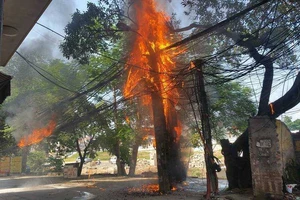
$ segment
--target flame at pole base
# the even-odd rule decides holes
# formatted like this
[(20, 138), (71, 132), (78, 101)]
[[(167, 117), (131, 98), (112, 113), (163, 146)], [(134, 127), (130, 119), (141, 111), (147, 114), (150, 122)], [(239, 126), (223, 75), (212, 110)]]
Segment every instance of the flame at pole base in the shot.
[(47, 137), (49, 137), (52, 133), (56, 126), (56, 123), (52, 118), (46, 127), (38, 129), (36, 129), (29, 135), (22, 137), (18, 144), (19, 147), (22, 148), (26, 146), (33, 145), (31, 144), (36, 144), (40, 142)]

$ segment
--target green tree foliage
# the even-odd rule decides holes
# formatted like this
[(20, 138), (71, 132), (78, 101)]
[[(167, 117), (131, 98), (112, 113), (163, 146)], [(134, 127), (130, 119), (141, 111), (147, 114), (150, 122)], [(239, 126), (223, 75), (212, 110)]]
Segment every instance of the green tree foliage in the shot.
[[(205, 38), (205, 41), (214, 48), (215, 54), (206, 56), (204, 61), (210, 63), (219, 63), (214, 67), (219, 70), (217, 74), (213, 73), (207, 73), (207, 75), (218, 78), (218, 83), (234, 80), (252, 74), (257, 75), (262, 66), (264, 67), (261, 89), (261, 94), (258, 109), (258, 115), (269, 115), (275, 118), (300, 102), (299, 98), (293, 98), (291, 93), (297, 93), (297, 89), (281, 98), (273, 105), (278, 112), (271, 114), (268, 104), (270, 100), (270, 96), (273, 83), (273, 79), (280, 80), (280, 76), (273, 76), (277, 71), (282, 74), (281, 78), (286, 75), (286, 79), (295, 77), (295, 73), (291, 73), (299, 63), (299, 58), (295, 55), (299, 46), (299, 13), (297, 7), (297, 3), (289, 1), (285, 2), (281, 1), (270, 1), (259, 7), (232, 21), (225, 26), (220, 26), (206, 37), (199, 39), (198, 43)], [(222, 1), (189, 1), (183, 0), (182, 4), (195, 14), (195, 21), (190, 27), (195, 28), (194, 31), (199, 32), (251, 6), (260, 1), (238, 1), (234, 0)], [(296, 78), (295, 83), (295, 89), (299, 83)]]
[[(279, 66), (283, 68), (288, 64), (294, 63), (295, 59), (293, 48), (288, 45), (291, 41), (297, 40), (298, 22), (299, 15), (298, 11), (293, 3), (289, 3), (274, 1), (269, 1), (271, 2), (261, 6), (241, 17), (233, 21), (225, 27), (220, 27), (216, 32), (216, 33), (210, 36), (207, 41), (212, 42), (213, 47), (226, 50), (225, 54), (222, 54), (218, 57), (230, 63), (235, 63), (241, 60), (239, 52), (245, 55), (249, 52), (245, 51), (245, 46), (241, 43), (244, 41), (248, 41), (252, 43), (253, 47), (257, 47), (261, 49), (265, 49), (269, 51), (286, 51), (284, 55), (281, 59), (273, 60), (279, 63), (284, 59), (286, 62), (284, 67), (283, 63)], [(189, 1), (183, 0), (182, 4), (190, 10), (186, 14), (195, 13), (195, 26), (202, 30), (223, 20), (260, 1), (240, 1), (236, 0), (220, 1)], [(287, 63), (287, 58), (291, 60)], [(230, 45), (234, 45), (234, 47), (230, 47)]]
[(55, 172), (62, 172), (63, 168), (63, 162), (64, 162), (62, 157), (59, 157), (49, 156), (47, 160), (48, 163), (49, 161), (49, 165), (50, 169), (48, 170)]
[(300, 131), (300, 119), (295, 119), (297, 120), (292, 121), (292, 117), (286, 116), (284, 116), (283, 121), (288, 127), (291, 131)]
[(47, 160), (45, 152), (41, 151), (34, 151), (29, 153), (27, 162), (31, 172), (39, 173), (43, 171), (43, 166), (46, 162)]
[(17, 155), (18, 153), (16, 146), (16, 141), (14, 137), (12, 136), (11, 132), (12, 130), (10, 128), (6, 127), (2, 127), (0, 131), (0, 156), (6, 156), (13, 155), (11, 154)]
[(76, 11), (73, 16), (72, 20), (66, 27), (66, 36), (64, 42), (60, 45), (64, 55), (68, 58), (72, 57), (82, 63), (90, 63), (87, 65), (81, 66), (89, 73), (89, 87), (94, 89), (90, 92), (93, 93), (93, 102), (98, 110), (104, 105), (108, 105), (112, 110), (106, 109), (101, 111), (106, 117), (108, 126), (103, 127), (102, 131), (100, 131), (92, 145), (100, 145), (101, 148), (107, 150), (113, 155), (117, 156), (118, 175), (120, 172), (120, 160), (123, 163), (129, 163), (129, 157), (130, 139), (131, 137), (129, 133), (131, 129), (126, 125), (124, 113), (128, 106), (118, 101), (122, 101), (122, 78), (123, 66), (122, 57), (124, 53), (122, 34), (124, 30), (117, 24), (124, 19), (123, 10), (119, 9), (125, 5), (124, 1), (101, 1), (96, 5), (88, 2), (87, 11), (82, 12)]
[(251, 98), (252, 96), (251, 89), (240, 84), (236, 82), (231, 83), (226, 83), (222, 85), (216, 85), (215, 89), (216, 91), (216, 98), (211, 97), (211, 111), (213, 114), (213, 119), (214, 127), (219, 126), (223, 127), (232, 134), (237, 134), (243, 132), (248, 126), (248, 121), (249, 117), (255, 116), (256, 108)]
[[(7, 99), (4, 105), (7, 115), (7, 121), (12, 134), (18, 141), (23, 135), (31, 134), (33, 130), (43, 127), (49, 123), (49, 120), (54, 120), (59, 128), (66, 123), (71, 123), (74, 118), (82, 115), (82, 113), (91, 110), (91, 106), (95, 108), (87, 99), (86, 95), (82, 95), (80, 99), (75, 97), (76, 101), (71, 99), (81, 91), (87, 80), (86, 72), (75, 62), (68, 63), (60, 60), (47, 60), (39, 58), (39, 52), (33, 52), (27, 57), (25, 53), (20, 53), (13, 58), (10, 64), (13, 67), (8, 67), (9, 74), (14, 76), (12, 87), (14, 91), (13, 95)], [(54, 135), (47, 139), (50, 144), (58, 144), (55, 140), (56, 131)], [(52, 146), (41, 144), (45, 146), (44, 151), (47, 153)], [(54, 157), (59, 162), (61, 154)], [(72, 123), (74, 129), (80, 125)], [(75, 148), (76, 146), (75, 140), (72, 141)]]
[(61, 46), (62, 51), (64, 55), (68, 58), (72, 57), (72, 58), (76, 59), (81, 63), (88, 63), (91, 55), (106, 51), (110, 49), (111, 44), (120, 38), (118, 29), (116, 25), (121, 18), (121, 11), (116, 1), (112, 2), (106, 1), (99, 1), (98, 5), (91, 3), (87, 3), (87, 11), (83, 12), (83, 13), (78, 10), (74, 13), (72, 17), (72, 21), (66, 26), (65, 31), (67, 36)]
[[(217, 73), (206, 73), (207, 76), (214, 77), (217, 83), (222, 83), (243, 78), (245, 84), (248, 76), (253, 77), (253, 74), (261, 80), (259, 85), (260, 93), (260, 98), (258, 102), (257, 116), (268, 116), (274, 119), (295, 106), (300, 102), (299, 88), (300, 84), (300, 73), (295, 73), (300, 60), (297, 56), (300, 42), (299, 38), (300, 28), (299, 20), (300, 18), (298, 6), (299, 4), (294, 1), (241, 1), (236, 0), (218, 1), (204, 1), (200, 0), (192, 1), (182, 0), (182, 4), (190, 9), (191, 13), (195, 13), (195, 22), (190, 27), (196, 28), (193, 30), (200, 33), (209, 27), (215, 28), (202, 38), (192, 37), (185, 41), (193, 41), (193, 45), (201, 44), (201, 40), (213, 45), (214, 49), (213, 54), (202, 57), (205, 63), (213, 65)], [(248, 135), (248, 129), (246, 129), (242, 135), (232, 144), (227, 141), (221, 142), (226, 162), (227, 172), (230, 187), (250, 187), (252, 183), (251, 178), (250, 157)], [(288, 92), (278, 99), (274, 101), (270, 99), (273, 88), (276, 84), (281, 84), (289, 79), (294, 79), (294, 83)], [(234, 16), (241, 11), (254, 5), (260, 2), (264, 3), (257, 7), (234, 19), (228, 20), (228, 17)], [(237, 155), (239, 151), (243, 151), (242, 164), (232, 159), (232, 155)], [(230, 22), (225, 25), (218, 22)], [(248, 84), (252, 84), (251, 77)]]
[[(252, 96), (251, 89), (240, 84), (236, 82), (230, 83), (225, 83), (221, 85), (214, 85), (209, 87), (208, 92), (208, 96), (210, 103), (210, 113), (212, 113), (210, 117), (211, 121), (212, 134), (213, 138), (218, 141), (227, 137), (228, 134), (235, 135), (239, 135), (247, 128), (248, 124), (248, 119), (255, 115), (256, 109), (255, 105), (251, 99)], [(191, 127), (192, 132), (190, 141), (193, 146), (196, 147), (202, 146), (199, 134), (195, 131), (196, 124)]]

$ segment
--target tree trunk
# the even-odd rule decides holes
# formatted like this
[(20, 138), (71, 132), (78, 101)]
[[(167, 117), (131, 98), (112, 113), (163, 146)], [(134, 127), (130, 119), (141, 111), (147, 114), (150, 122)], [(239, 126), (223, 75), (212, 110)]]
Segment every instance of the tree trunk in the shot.
[(122, 162), (120, 148), (120, 141), (117, 135), (118, 127), (118, 123), (117, 102), (117, 95), (115, 86), (112, 86), (113, 90), (114, 108), (114, 117), (115, 131), (116, 141), (114, 146), (115, 154), (117, 158), (116, 162), (117, 168), (117, 175), (119, 176), (126, 175), (125, 168), (124, 168), (125, 166)]
[(159, 181), (159, 191), (164, 194), (170, 191), (171, 187), (169, 178), (168, 161), (168, 149), (167, 144), (169, 144), (168, 140), (169, 140), (168, 134), (166, 127), (166, 123), (163, 106), (162, 98), (157, 92), (153, 92), (151, 96), (152, 98), (153, 117), (154, 125), (155, 138), (156, 142), (157, 164), (158, 173)]
[[(250, 154), (249, 150), (248, 133), (247, 129), (243, 134), (239, 136), (233, 144), (228, 144), (233, 148), (230, 150), (227, 149), (229, 148), (221, 144), (225, 160), (226, 167), (228, 171), (227, 178), (232, 188), (236, 187), (241, 188), (246, 188), (252, 186), (251, 179)], [(279, 116), (296, 105), (300, 102), (300, 73), (298, 73), (293, 85), (290, 89), (285, 95), (274, 102), (267, 106), (267, 109), (261, 109), (259, 116), (266, 115), (273, 119)], [(236, 158), (235, 154), (238, 152), (243, 152), (243, 157)], [(238, 183), (238, 185), (235, 184)]]
[(93, 135), (90, 140), (89, 141), (89, 142), (85, 147), (83, 151), (83, 155), (82, 155), (79, 142), (79, 139), (76, 140), (76, 148), (80, 158), (80, 162), (77, 172), (77, 176), (81, 176), (83, 165), (84, 164), (87, 152), (94, 137)]
[(140, 145), (140, 142), (139, 144), (136, 140), (134, 144), (132, 147), (132, 153), (130, 163), (129, 176), (133, 176), (135, 175), (135, 171), (137, 162), (138, 149)]
[(82, 156), (80, 147), (78, 139), (76, 141), (76, 148), (80, 158), (80, 162), (77, 170), (77, 176), (81, 176), (83, 166), (84, 162), (84, 157)]
[(121, 161), (120, 148), (120, 143), (118, 139), (117, 140), (117, 141), (115, 145), (115, 154), (117, 158), (116, 162), (117, 168), (117, 175), (120, 176), (124, 175), (123, 173)]
[(164, 112), (164, 108), (163, 99), (161, 95), (162, 91), (161, 85), (161, 81), (158, 73), (154, 73), (160, 71), (158, 66), (159, 62), (159, 53), (161, 52), (156, 53), (149, 44), (148, 49), (149, 53), (148, 60), (148, 65), (152, 67), (153, 72), (151, 74), (153, 81), (154, 85), (148, 88), (152, 88), (151, 97), (152, 101), (152, 105), (153, 121), (155, 138), (156, 142), (157, 164), (159, 184), (159, 191), (164, 194), (171, 190), (171, 186), (169, 174), (169, 158), (170, 160), (169, 153), (169, 144), (171, 144), (170, 139), (170, 134), (167, 129), (166, 121), (166, 117)]
[(27, 146), (23, 147), (21, 151), (23, 152), (21, 152), (22, 158), (22, 172), (24, 173), (26, 172), (27, 162), (27, 158), (29, 153), (30, 147), (31, 146)]
[(84, 162), (85, 161), (80, 161), (77, 171), (77, 175), (78, 177), (81, 176), (83, 166)]
[[(242, 137), (244, 138), (236, 141), (237, 143), (232, 144), (227, 140), (221, 140), (222, 152), (223, 155), (225, 160), (226, 170), (226, 174), (229, 185), (228, 189), (241, 188), (248, 188), (252, 187), (252, 177), (251, 172), (249, 148), (247, 142), (248, 144), (248, 138), (246, 137)], [(243, 152), (243, 156), (241, 157), (238, 155), (241, 150)], [(244, 131), (247, 132), (243, 136), (248, 135), (248, 133), (248, 131)], [(239, 148), (236, 147), (238, 146)]]
[(167, 144), (168, 148), (168, 155), (169, 175), (170, 184), (172, 185), (176, 185), (176, 183), (179, 183), (186, 180), (187, 172), (187, 171), (181, 159), (181, 158), (180, 137), (177, 132), (176, 127), (179, 127), (177, 115), (176, 111), (174, 107), (170, 107), (168, 112), (169, 112), (167, 120), (168, 122), (167, 127), (170, 139), (169, 140), (169, 144)]
[[(228, 172), (227, 177), (229, 184), (230, 188), (236, 187), (241, 188), (252, 187), (251, 180), (251, 175), (250, 158), (248, 138), (248, 129), (243, 134), (238, 137), (236, 141), (232, 145), (228, 141), (228, 145), (223, 145), (221, 141), (223, 155), (224, 155), (226, 167)], [(300, 102), (300, 73), (298, 73), (293, 85), (289, 91), (282, 97), (272, 103), (272, 108), (270, 104), (267, 109), (262, 112), (261, 111), (262, 115), (266, 115), (271, 118), (275, 118), (279, 116), (296, 105)], [(237, 157), (236, 154), (241, 151), (243, 152), (243, 157)], [(231, 146), (231, 150), (229, 150), (228, 146)]]
[(300, 73), (298, 73), (296, 78), (292, 86), (288, 92), (283, 96), (271, 104), (272, 104), (272, 110), (270, 104), (269, 107), (267, 114), (269, 116), (272, 118), (276, 118), (290, 109), (297, 105), (300, 101)]

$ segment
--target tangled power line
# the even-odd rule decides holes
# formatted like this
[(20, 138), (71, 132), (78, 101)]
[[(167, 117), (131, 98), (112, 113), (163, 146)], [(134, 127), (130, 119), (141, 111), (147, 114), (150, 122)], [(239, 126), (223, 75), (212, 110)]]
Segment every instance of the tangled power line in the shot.
[[(207, 80), (207, 84), (221, 84), (230, 81), (244, 78), (255, 72), (258, 75), (262, 69), (259, 62), (255, 61), (248, 57), (241, 62), (232, 63), (232, 67), (226, 66), (219, 63), (220, 59), (229, 59), (233, 56), (242, 56), (248, 53), (246, 50), (240, 54), (232, 54), (232, 51), (243, 42), (244, 38), (241, 38), (234, 41), (234, 43), (229, 46), (210, 55), (202, 56), (206, 68), (215, 69), (210, 73), (207, 69), (204, 74), (212, 78), (210, 83), (208, 78)], [(126, 58), (121, 59), (117, 59), (107, 55), (101, 55), (113, 61), (113, 64), (106, 69), (92, 80), (81, 87), (81, 89), (77, 91), (69, 88), (63, 83), (58, 83), (60, 81), (52, 75), (26, 58), (18, 52), (16, 52), (22, 59), (40, 75), (54, 85), (64, 90), (71, 92), (74, 95), (59, 104), (72, 101), (83, 96), (89, 96), (90, 99), (99, 94), (111, 81), (115, 80), (124, 73), (124, 69), (119, 65), (130, 65), (126, 62)], [(271, 56), (274, 60), (278, 59), (299, 47), (300, 40), (300, 23), (293, 24), (294, 30), (287, 33), (284, 29), (273, 34), (270, 33), (265, 39), (265, 45), (275, 40), (280, 40), (281, 42), (275, 45), (266, 52), (266, 47), (262, 52), (264, 56)], [(187, 41), (195, 41), (195, 38), (203, 37), (206, 34), (215, 32), (216, 36), (220, 28), (239, 19), (247, 14), (251, 9), (255, 9), (264, 4), (270, 2), (270, 0), (265, 0), (246, 9), (222, 22), (212, 27), (198, 33), (179, 42), (173, 44), (166, 48), (167, 49), (187, 43)], [(188, 68), (188, 64), (183, 64), (178, 70), (166, 73), (175, 80), (179, 79), (178, 84), (173, 84), (177, 87), (183, 80), (187, 82), (187, 89), (193, 80), (189, 79), (191, 72)], [(272, 26), (272, 24), (295, 9), (292, 6), (283, 13), (276, 15), (277, 9), (273, 9), (274, 17), (263, 26), (251, 32), (250, 35), (256, 35), (267, 27)], [(283, 78), (277, 78), (278, 82), (273, 88), (277, 87), (288, 80), (292, 79), (296, 76), (290, 74)], [(64, 39), (65, 39), (65, 36), (40, 23), (36, 23), (39, 25)], [(283, 70), (295, 70), (299, 69), (299, 61), (291, 68), (287, 67)], [(192, 48), (193, 46), (198, 45), (201, 40), (200, 38), (199, 41), (187, 46), (187, 50)], [(254, 84), (253, 80), (250, 80), (254, 94), (259, 93), (254, 88)], [(126, 101), (127, 100), (124, 98), (119, 99), (119, 103)], [(110, 107), (112, 106), (104, 106), (103, 108), (99, 108), (99, 110)], [(273, 67), (282, 70), (281, 66), (277, 67)], [(133, 66), (141, 69), (139, 66)], [(151, 71), (155, 73), (161, 73), (159, 72)], [(259, 77), (257, 80), (260, 81)]]

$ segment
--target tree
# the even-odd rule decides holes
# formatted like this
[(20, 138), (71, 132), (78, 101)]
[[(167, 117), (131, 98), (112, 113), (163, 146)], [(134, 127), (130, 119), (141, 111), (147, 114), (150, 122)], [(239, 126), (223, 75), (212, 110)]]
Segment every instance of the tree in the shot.
[[(299, 95), (300, 74), (298, 73), (294, 80), (294, 84), (286, 94), (277, 100), (269, 104), (273, 84), (274, 72), (288, 71), (286, 79), (287, 79), (299, 61), (295, 55), (296, 50), (299, 45), (299, 22), (298, 24), (299, 13), (297, 9), (297, 3), (290, 1), (285, 2), (277, 1), (263, 1), (265, 5), (261, 5), (245, 12), (226, 26), (219, 26), (215, 25), (211, 32), (205, 31), (209, 36), (206, 41), (214, 47), (216, 54), (208, 56), (204, 59), (210, 62), (214, 59), (217, 64), (218, 74), (205, 74), (220, 79), (214, 83), (221, 83), (241, 78), (263, 68), (263, 78), (257, 114), (259, 116), (267, 115), (271, 118), (276, 118), (291, 108), (298, 104), (300, 100)], [(196, 13), (197, 22), (188, 27), (196, 28), (198, 32), (206, 29), (226, 18), (237, 13), (242, 9), (249, 7), (255, 3), (246, 1), (224, 1), (220, 2), (202, 1), (182, 1), (183, 5), (188, 7)], [(250, 166), (249, 160), (248, 133), (247, 129), (232, 145), (231, 151), (243, 151), (244, 166)], [(251, 180), (247, 179), (243, 184), (235, 185), (233, 187), (247, 187), (251, 184)], [(250, 167), (247, 167), (244, 173), (249, 174)], [(223, 143), (223, 149), (230, 150), (224, 145), (229, 143)], [(197, 37), (191, 37), (191, 41)], [(223, 76), (225, 72), (226, 76)]]
[(39, 173), (43, 172), (43, 166), (47, 160), (45, 152), (41, 151), (33, 151), (35, 152), (30, 152), (28, 158), (28, 166), (30, 167), (30, 171), (35, 173)]
[[(77, 173), (78, 176), (80, 176), (82, 171), (83, 165), (85, 162), (85, 158), (88, 157), (94, 158), (99, 147), (96, 142), (96, 138), (100, 136), (103, 128), (107, 126), (107, 121), (100, 115), (94, 117), (89, 120), (84, 121), (74, 125), (76, 126), (66, 128), (62, 130), (58, 130), (51, 138), (51, 142), (53, 146), (52, 148), (58, 148), (64, 152), (62, 153), (77, 151), (79, 155), (80, 161)], [(70, 120), (72, 121), (72, 117)]]
[[(69, 63), (63, 62), (59, 60), (42, 59), (40, 52), (35, 51), (23, 53), (22, 49), (12, 59), (7, 70), (14, 76), (14, 80), (12, 83), (12, 88), (15, 92), (13, 94), (4, 105), (8, 127), (16, 141), (17, 144), (21, 138), (29, 134), (33, 133), (33, 131), (42, 127), (46, 126), (49, 120), (60, 121), (59, 115), (67, 108), (62, 109), (62, 107), (54, 109), (49, 109), (59, 102), (73, 94), (78, 90), (85, 79), (85, 73), (76, 69), (77, 65)], [(23, 171), (25, 170), (27, 157), (31, 147), (24, 147), (21, 149), (23, 157)], [(48, 154), (48, 146), (43, 149)], [(65, 119), (63, 115), (61, 119)]]
[(89, 2), (87, 5), (87, 11), (82, 13), (78, 10), (74, 13), (72, 17), (72, 21), (66, 26), (65, 30), (67, 37), (65, 37), (64, 41), (61, 45), (62, 53), (68, 58), (72, 57), (73, 58), (79, 60), (80, 63), (88, 63), (91, 55), (96, 54), (109, 50), (111, 43), (116, 41), (119, 37), (119, 29), (115, 26), (121, 19), (122, 12), (119, 6), (119, 1), (114, 1), (112, 4), (108, 1), (99, 1), (98, 5)]
[(8, 127), (7, 126), (5, 122), (6, 116), (7, 115), (5, 111), (4, 112), (2, 107), (1, 105), (0, 112), (0, 134), (0, 156), (5, 156), (18, 153), (16, 150), (15, 145), (16, 147), (16, 143), (15, 139), (11, 133), (12, 131), (12, 129)]
[[(297, 90), (300, 78), (297, 78), (294, 85), (288, 93), (283, 97), (269, 105), (269, 101), (272, 87), (274, 69), (278, 70), (289, 69), (285, 66), (291, 65), (296, 62), (296, 58), (293, 52), (298, 43), (298, 22), (297, 24), (298, 13), (293, 3), (263, 1), (253, 6), (253, 2), (243, 1), (224, 1), (220, 2), (202, 1), (182, 1), (183, 5), (193, 10), (196, 14), (197, 22), (190, 25), (188, 28), (195, 28), (195, 32), (199, 32), (228, 17), (230, 13), (239, 12), (236, 17), (231, 18), (220, 26), (214, 26), (214, 29), (209, 29), (205, 33), (210, 35), (204, 43), (202, 39), (196, 41), (197, 37), (191, 36), (189, 40), (195, 43), (189, 47), (193, 47), (200, 42), (210, 46), (210, 51), (205, 55), (187, 51), (186, 54), (203, 59), (205, 64), (214, 67), (214, 71), (205, 71), (205, 76), (211, 78), (213, 84), (221, 84), (244, 77), (263, 68), (264, 77), (258, 108), (258, 115), (268, 115), (273, 118), (275, 118), (299, 102), (299, 91)], [(126, 20), (132, 20), (129, 16), (125, 16), (123, 10), (119, 10), (118, 3), (113, 2), (108, 6), (100, 3), (98, 7), (103, 10), (99, 10), (92, 6), (82, 16), (97, 19), (91, 15), (95, 9), (99, 14), (103, 11), (107, 11), (107, 15), (116, 20), (106, 26), (104, 21), (99, 19), (101, 25), (99, 29), (90, 31), (91, 27), (97, 27), (95, 21), (85, 18), (85, 23), (81, 26), (85, 33), (90, 32), (88, 39), (96, 37), (98, 32), (112, 31), (114, 33), (131, 31), (127, 34), (138, 36), (135, 22), (133, 28), (125, 24)], [(77, 55), (82, 55), (86, 58), (93, 54), (101, 52), (107, 41), (111, 41), (118, 38), (122, 34), (112, 34), (112, 37), (106, 39), (106, 35), (100, 38), (101, 45), (91, 45), (89, 50), (87, 47), (84, 52), (76, 51), (73, 52), (71, 48), (62, 47), (66, 49), (65, 56), (72, 56), (73, 58), (82, 59)], [(74, 44), (79, 44), (83, 41), (87, 41), (84, 34), (77, 28), (68, 33), (67, 39), (73, 39)], [(246, 160), (249, 158), (248, 153), (247, 144), (245, 140), (247, 132), (245, 132), (235, 144), (238, 150), (243, 150)], [(148, 62), (152, 62), (151, 66), (155, 69), (157, 59), (151, 49), (147, 47), (149, 58)], [(152, 98), (157, 100), (156, 106), (160, 104), (161, 100), (159, 96), (152, 92)], [(189, 74), (185, 65), (180, 69), (181, 75)], [(174, 30), (174, 32), (186, 30), (186, 28)], [(277, 59), (284, 54), (284, 59)], [(162, 126), (161, 127), (162, 132), (166, 132)], [(76, 24), (76, 20), (69, 24)], [(246, 10), (238, 12), (241, 8)], [(171, 45), (167, 50), (175, 46)], [(105, 7), (110, 8), (109, 10), (105, 10)], [(180, 76), (175, 73), (177, 78)], [(157, 79), (154, 75), (153, 80)], [(165, 120), (160, 120), (156, 120), (160, 122)], [(69, 26), (68, 30), (72, 30)], [(269, 108), (272, 107), (273, 111)]]
[[(214, 89), (213, 90), (212, 94), (209, 93), (211, 105), (210, 103), (211, 112), (213, 113), (212, 117), (212, 121), (213, 127), (223, 127), (228, 132), (234, 135), (238, 135), (246, 129), (248, 125), (248, 118), (255, 115), (256, 107), (251, 99), (252, 95), (251, 89), (240, 84), (236, 82), (228, 82), (230, 83), (225, 83), (221, 85), (210, 86)], [(221, 133), (221, 136), (216, 135), (216, 138), (223, 138)]]
[(291, 131), (299, 131), (300, 129), (300, 119), (295, 119), (297, 120), (292, 121), (292, 118), (288, 116), (284, 116), (283, 121), (288, 127)]
[[(62, 51), (67, 58), (73, 57), (83, 63), (89, 63), (89, 78), (92, 80), (97, 80), (101, 83), (104, 82), (103, 87), (98, 88), (98, 98), (101, 100), (106, 94), (110, 94), (114, 97), (106, 102), (110, 102), (111, 106), (112, 112), (108, 111), (108, 118), (114, 126), (102, 133), (97, 140), (101, 140), (109, 142), (105, 145), (100, 141), (100, 145), (117, 157), (118, 175), (124, 175), (124, 164), (129, 162), (128, 156), (129, 151), (124, 149), (128, 149), (130, 145), (125, 148), (125, 144), (127, 144), (130, 137), (130, 127), (126, 128), (124, 124), (125, 117), (122, 113), (124, 109), (127, 109), (125, 104), (119, 103), (121, 87), (120, 87), (122, 79), (116, 79), (120, 77), (123, 68), (122, 57), (123, 43), (121, 39), (123, 30), (118, 26), (123, 14), (121, 9), (122, 3), (115, 1), (110, 3), (106, 2), (101, 2), (97, 5), (88, 2), (88, 10), (82, 13), (76, 10), (71, 21), (65, 28), (67, 36), (61, 46)], [(84, 46), (80, 45), (84, 40)], [(124, 133), (129, 135), (125, 137)], [(115, 45), (111, 46), (113, 42)]]

